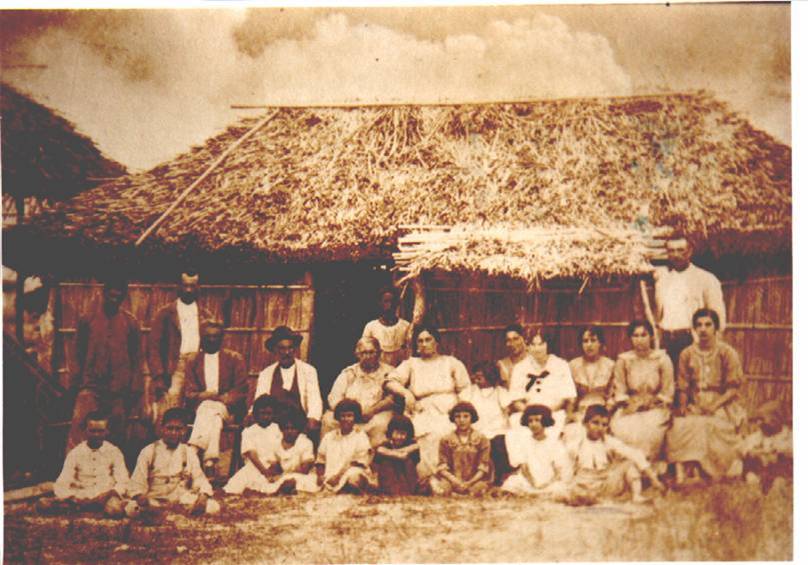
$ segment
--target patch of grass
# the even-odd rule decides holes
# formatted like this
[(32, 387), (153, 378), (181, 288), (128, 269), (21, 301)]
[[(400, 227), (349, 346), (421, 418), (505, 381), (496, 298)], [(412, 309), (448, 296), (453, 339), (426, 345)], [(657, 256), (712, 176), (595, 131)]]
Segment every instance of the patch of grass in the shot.
[(618, 502), (585, 507), (574, 507), (526, 498), (485, 499), (404, 497), (396, 499), (351, 496), (225, 497), (220, 515), (195, 519), (176, 514), (155, 525), (84, 517), (37, 517), (29, 503), (6, 507), (5, 542), (7, 562), (60, 562), (170, 560), (176, 562), (364, 563), (387, 562), (495, 562), (609, 560), (790, 560), (793, 550), (792, 484), (788, 481), (763, 496), (758, 489), (739, 483), (718, 485), (688, 493), (671, 493), (647, 506)]

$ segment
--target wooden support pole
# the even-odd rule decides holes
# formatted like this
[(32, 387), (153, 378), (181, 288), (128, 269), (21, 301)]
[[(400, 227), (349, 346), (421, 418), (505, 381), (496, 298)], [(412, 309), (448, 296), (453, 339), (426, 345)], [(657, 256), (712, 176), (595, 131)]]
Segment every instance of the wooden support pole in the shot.
[(660, 339), (654, 314), (650, 304), (650, 301), (645, 280), (640, 279), (640, 288), (645, 314), (647, 319), (651, 324), (654, 329), (653, 336), (655, 350), (660, 348)]

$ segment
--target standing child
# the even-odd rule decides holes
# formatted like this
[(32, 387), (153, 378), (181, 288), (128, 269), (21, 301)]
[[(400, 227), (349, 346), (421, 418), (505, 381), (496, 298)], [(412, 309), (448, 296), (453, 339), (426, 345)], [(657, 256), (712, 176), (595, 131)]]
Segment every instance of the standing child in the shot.
[(162, 439), (147, 446), (141, 451), (129, 484), (128, 493), (132, 500), (126, 505), (126, 514), (131, 517), (137, 516), (144, 510), (159, 507), (164, 504), (179, 504), (186, 508), (193, 515), (205, 513), (212, 514), (217, 513), (221, 506), (212, 498), (213, 490), (201, 468), (196, 450), (180, 440), (185, 436), (187, 423), (185, 410), (178, 408), (170, 408), (163, 416), (161, 430)]
[(593, 404), (586, 408), (584, 419), (585, 435), (576, 438), (567, 445), (574, 467), (573, 491), (577, 499), (592, 502), (601, 497), (618, 497), (629, 487), (633, 502), (644, 502), (648, 500), (642, 496), (642, 474), (645, 474), (653, 486), (664, 491), (664, 487), (641, 450), (630, 447), (615, 437), (608, 433), (610, 418), (609, 410), (603, 405)]
[(389, 422), (386, 433), (388, 440), (377, 448), (373, 463), (373, 467), (378, 477), (380, 494), (389, 495), (407, 495), (420, 494), (417, 466), (420, 461), (420, 454), (418, 445), (414, 440), (414, 430), (412, 422), (408, 417), (401, 415), (394, 415)]
[(268, 486), (267, 494), (295, 494), (299, 492), (313, 493), (319, 491), (316, 474), (312, 472), (315, 459), (313, 443), (303, 432), (306, 426), (306, 415), (295, 406), (290, 406), (288, 410), (283, 410), (279, 419), (282, 435), (281, 441), (276, 444), (275, 458), (277, 462), (273, 464), (271, 469), (275, 474), (275, 479)]
[(276, 451), (281, 442), (282, 434), (278, 425), (272, 422), (278, 405), (276, 399), (269, 395), (265, 394), (258, 397), (253, 406), (253, 415), (255, 423), (242, 432), (241, 453), (245, 460), (245, 464), (227, 483), (224, 488), (225, 494), (241, 494), (246, 490), (253, 490), (259, 492), (268, 492), (271, 482), (278, 474)]
[(369, 490), (373, 482), (369, 470), (371, 448), (369, 438), (365, 432), (357, 428), (356, 423), (361, 420), (361, 408), (358, 402), (352, 399), (343, 399), (334, 407), (334, 414), (340, 428), (328, 432), (321, 441), (316, 461), (317, 482), (327, 490), (336, 493), (361, 493)]
[(439, 446), (439, 464), (430, 482), (433, 493), (440, 495), (453, 494), (463, 494), (482, 495), (488, 490), (490, 479), (490, 442), (484, 435), (473, 429), (472, 425), (479, 420), (475, 407), (469, 402), (461, 401), (452, 408), (449, 415), (456, 428), (455, 431), (441, 438)]
[(526, 407), (521, 418), (521, 425), (527, 427), (526, 433), (521, 430), (512, 430), (506, 437), (509, 459), (512, 466), (517, 467), (518, 471), (509, 476), (503, 483), (502, 490), (513, 494), (526, 495), (542, 495), (554, 498), (563, 498), (567, 495), (573, 474), (573, 469), (569, 456), (562, 443), (557, 437), (548, 435), (545, 430), (555, 424), (550, 407), (532, 404)]
[(507, 409), (510, 403), (509, 393), (502, 383), (499, 368), (493, 363), (489, 361), (473, 365), (471, 377), (472, 385), (461, 393), (460, 399), (469, 402), (474, 405), (479, 417), (478, 421), (474, 423), (473, 428), (490, 439), (505, 432), (508, 428)]
[(94, 410), (85, 417), (84, 426), (86, 440), (79, 444), (68, 453), (61, 473), (54, 484), (55, 499), (42, 499), (37, 507), (42, 512), (71, 509), (99, 511), (112, 518), (121, 518), (125, 510), (123, 500), (129, 478), (122, 452), (114, 445), (106, 441), (109, 434), (109, 416)]

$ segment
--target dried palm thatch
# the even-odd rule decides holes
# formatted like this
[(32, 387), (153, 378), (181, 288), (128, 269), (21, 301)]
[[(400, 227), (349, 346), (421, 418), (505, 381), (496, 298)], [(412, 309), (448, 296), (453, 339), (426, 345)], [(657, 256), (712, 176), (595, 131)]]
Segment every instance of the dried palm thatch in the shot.
[[(598, 272), (635, 272), (643, 268), (634, 246), (620, 240), (628, 229), (641, 230), (647, 226), (666, 226), (706, 237), (732, 233), (731, 242), (743, 242), (746, 235), (769, 236), (767, 245), (787, 247), (791, 221), (791, 150), (729, 111), (726, 105), (703, 93), (611, 99), (586, 99), (465, 105), (273, 108), (273, 117), (218, 166), (147, 241), (146, 245), (192, 247), (210, 252), (232, 249), (259, 253), (268, 260), (287, 262), (350, 260), (390, 257), (404, 224), (457, 226), (469, 236), (446, 249), (442, 257), (423, 258), (412, 267), (461, 267), (530, 278)], [(38, 223), (49, 234), (110, 245), (131, 244), (229, 146), (263, 118), (250, 117), (173, 160), (144, 173), (128, 176), (76, 197)], [(512, 261), (510, 240), (485, 235), (537, 227), (558, 232), (541, 245), (521, 246), (521, 261)]]
[(91, 139), (76, 131), (75, 126), (52, 110), (36, 102), (3, 82), (0, 86), (0, 107), (2, 118), (2, 171), (3, 191), (14, 196), (31, 196), (52, 201), (67, 198), (83, 190), (97, 186), (101, 181), (127, 173), (124, 166), (104, 156)]

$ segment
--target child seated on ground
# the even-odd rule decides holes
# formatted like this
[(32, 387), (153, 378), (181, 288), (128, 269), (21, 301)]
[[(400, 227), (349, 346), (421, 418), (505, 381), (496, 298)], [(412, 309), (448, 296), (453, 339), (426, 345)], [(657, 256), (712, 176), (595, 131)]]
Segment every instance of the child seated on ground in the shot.
[(62, 471), (54, 484), (55, 499), (41, 499), (37, 508), (42, 512), (72, 510), (81, 510), (102, 511), (107, 517), (120, 518), (124, 513), (124, 498), (129, 478), (123, 455), (119, 448), (106, 441), (109, 434), (109, 416), (95, 410), (87, 415), (83, 424), (85, 432), (86, 440), (71, 450), (66, 457)]
[(336, 493), (350, 493), (357, 494), (368, 491), (375, 485), (369, 470), (371, 450), (369, 438), (365, 432), (357, 428), (356, 423), (361, 421), (361, 407), (357, 401), (347, 398), (338, 402), (334, 409), (334, 416), (339, 425), (338, 429), (328, 432), (321, 441), (316, 460), (317, 483), (328, 491)]
[(644, 502), (648, 500), (642, 496), (642, 473), (646, 476), (653, 486), (664, 491), (664, 487), (657, 478), (656, 474), (642, 451), (629, 446), (609, 433), (610, 413), (604, 405), (594, 404), (586, 408), (584, 419), (585, 434), (567, 443), (574, 469), (574, 474), (571, 498), (581, 503), (594, 503), (597, 499), (621, 496), (629, 486), (633, 502)]
[(793, 474), (793, 441), (791, 428), (783, 422), (780, 403), (776, 400), (765, 403), (758, 408), (754, 416), (750, 418), (751, 432), (743, 440), (741, 450), (743, 458), (743, 467), (745, 479), (749, 483), (760, 483), (763, 492), (767, 493), (775, 480), (779, 477), (792, 478)]
[(135, 468), (129, 483), (128, 494), (131, 499), (126, 508), (126, 514), (131, 517), (136, 517), (145, 511), (165, 505), (182, 505), (193, 515), (205, 513), (212, 514), (217, 513), (220, 508), (218, 503), (212, 499), (213, 490), (201, 468), (196, 450), (182, 441), (187, 431), (187, 413), (181, 408), (171, 408), (162, 416), (161, 439), (145, 447), (139, 454)]
[(488, 490), (490, 481), (490, 442), (484, 435), (473, 429), (472, 424), (478, 421), (478, 415), (474, 406), (469, 402), (461, 401), (452, 408), (449, 415), (456, 428), (455, 431), (441, 438), (439, 446), (439, 463), (435, 474), (430, 480), (430, 485), (434, 494), (440, 495), (457, 494), (470, 494), (478, 496), (483, 494)]
[(281, 441), (276, 444), (275, 456), (276, 462), (270, 468), (273, 475), (267, 478), (273, 481), (269, 484), (268, 494), (295, 494), (299, 492), (313, 493), (320, 490), (317, 484), (317, 477), (313, 468), (315, 460), (313, 442), (303, 433), (307, 423), (306, 415), (296, 407), (290, 405), (287, 410), (281, 410), (279, 421), (282, 433)]
[(521, 417), (521, 425), (527, 427), (526, 431), (512, 430), (506, 437), (506, 445), (510, 464), (519, 469), (506, 478), (501, 488), (504, 492), (521, 495), (539, 495), (554, 499), (564, 499), (568, 493), (571, 480), (573, 476), (573, 468), (568, 454), (561, 440), (555, 437), (548, 436), (545, 430), (555, 424), (550, 408), (543, 405), (531, 404), (526, 407)]
[(274, 417), (284, 411), (275, 398), (265, 394), (256, 399), (253, 406), (253, 418), (255, 423), (242, 431), (241, 453), (245, 460), (245, 464), (227, 483), (224, 487), (225, 494), (242, 494), (246, 489), (267, 494), (271, 489), (270, 484), (279, 474), (277, 450), (282, 440), (282, 433), (278, 425), (273, 422)]
[(497, 435), (504, 433), (508, 428), (508, 422), (507, 409), (510, 404), (510, 397), (508, 391), (503, 385), (498, 367), (490, 361), (476, 364), (472, 369), (471, 379), (472, 385), (461, 392), (460, 399), (472, 403), (477, 411), (479, 418), (474, 424), (473, 428), (484, 435), (490, 440)]
[(412, 421), (408, 417), (401, 415), (394, 415), (388, 424), (386, 433), (387, 441), (378, 447), (372, 465), (373, 469), (378, 477), (379, 493), (386, 495), (411, 495), (424, 493), (419, 484), (417, 466), (420, 461), (420, 454), (418, 444), (414, 440), (414, 429)]

